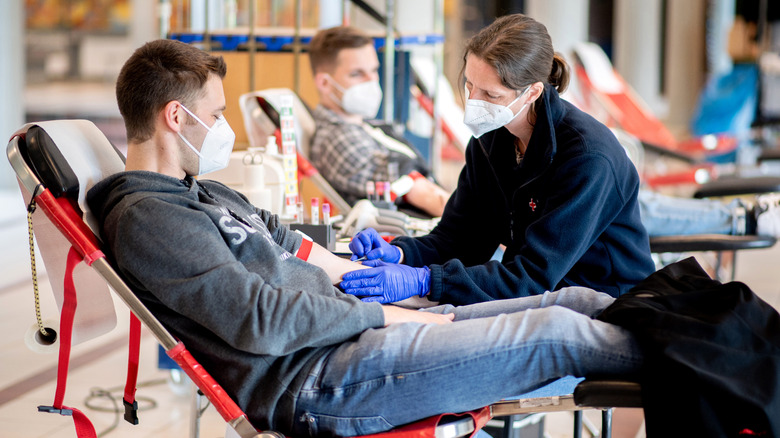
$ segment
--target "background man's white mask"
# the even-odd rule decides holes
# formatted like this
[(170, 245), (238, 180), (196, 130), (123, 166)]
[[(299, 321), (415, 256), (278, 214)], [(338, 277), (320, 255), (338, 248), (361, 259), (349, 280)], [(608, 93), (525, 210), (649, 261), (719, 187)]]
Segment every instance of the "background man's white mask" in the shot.
[(333, 78), (328, 75), (337, 89), (342, 92), (342, 99), (333, 98), (346, 113), (360, 115), (366, 119), (371, 119), (375, 118), (382, 102), (383, 94), (379, 82), (374, 80), (359, 83), (352, 86), (345, 90), (342, 86), (337, 83)]

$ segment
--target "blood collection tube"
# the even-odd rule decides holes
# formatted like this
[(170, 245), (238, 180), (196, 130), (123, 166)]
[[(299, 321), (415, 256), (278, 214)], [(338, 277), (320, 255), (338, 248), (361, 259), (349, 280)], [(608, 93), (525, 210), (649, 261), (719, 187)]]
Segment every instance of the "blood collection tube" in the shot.
[(375, 189), (375, 185), (373, 181), (367, 181), (366, 184), (366, 188), (367, 198), (370, 202), (374, 200)]
[(391, 203), (391, 185), (390, 181), (384, 181), (383, 186), (384, 184), (384, 201), (387, 203)]
[(304, 222), (304, 211), (303, 204), (298, 197), (298, 201), (296, 203), (296, 215), (297, 213), (296, 223), (301, 224), (305, 223)]
[(330, 225), (330, 207), (329, 203), (325, 202), (323, 202), (322, 207), (323, 224), (326, 225)]
[(317, 198), (312, 198), (311, 201), (311, 212), (310, 216), (311, 224), (315, 225), (319, 225), (319, 199)]

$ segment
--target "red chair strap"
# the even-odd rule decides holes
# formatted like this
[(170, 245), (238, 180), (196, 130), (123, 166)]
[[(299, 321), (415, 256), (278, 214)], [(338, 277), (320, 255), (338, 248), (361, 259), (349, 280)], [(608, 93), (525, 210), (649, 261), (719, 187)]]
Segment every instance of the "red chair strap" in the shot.
[(123, 402), (125, 410), (124, 415), (124, 419), (131, 424), (137, 425), (139, 422), (137, 414), (138, 409), (138, 405), (135, 399), (139, 359), (141, 322), (132, 312), (130, 318), (128, 365), (127, 378), (124, 393)]
[(57, 384), (53, 406), (58, 409), (61, 409), (66, 388), (72, 338), (72, 330), (75, 312), (77, 307), (77, 297), (73, 277), (73, 272), (76, 266), (82, 259), (78, 252), (72, 246), (68, 253), (64, 283), (64, 292), (63, 305), (61, 313), (60, 334), (60, 343), (58, 365)]
[(60, 327), (60, 343), (58, 363), (57, 382), (53, 406), (38, 406), (39, 412), (48, 412), (73, 417), (75, 429), (79, 438), (96, 438), (96, 433), (94, 427), (86, 416), (77, 409), (61, 405), (65, 394), (71, 347), (73, 321), (77, 305), (77, 299), (73, 277), (75, 266), (84, 259), (73, 246), (68, 252), (64, 284), (64, 294)]
[(94, 427), (86, 415), (79, 410), (72, 407), (74, 424), (78, 438), (98, 438)]

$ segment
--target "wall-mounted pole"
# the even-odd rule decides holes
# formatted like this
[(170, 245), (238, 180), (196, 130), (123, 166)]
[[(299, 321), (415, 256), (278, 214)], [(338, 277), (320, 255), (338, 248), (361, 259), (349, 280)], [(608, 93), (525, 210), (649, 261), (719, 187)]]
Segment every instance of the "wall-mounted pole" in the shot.
[[(444, 42), (434, 44), (434, 76), (433, 89), (430, 90), (433, 103), (432, 107), (433, 131), (431, 137), (430, 159), (431, 169), (436, 176), (441, 169), (441, 153), (443, 141), (441, 115), (437, 105), (439, 100), (440, 94), (439, 79), (443, 74), (443, 54)], [(444, 0), (435, 0), (433, 15), (433, 33), (436, 38), (444, 35)]]
[(394, 16), (394, 8), (395, 10), (394, 0), (386, 0), (386, 12), (384, 56), (384, 96), (383, 100), (384, 110), (384, 119), (385, 123), (392, 123), (394, 119), (394, 100), (395, 96), (394, 73), (395, 37), (393, 28)]
[(301, 44), (301, 38), (302, 16), (303, 12), (302, 7), (302, 0), (296, 0), (295, 5), (295, 23), (293, 45), (293, 75), (294, 73), (293, 82), (293, 89), (296, 95), (300, 96), (300, 66)]
[(256, 0), (249, 0), (248, 14), (249, 26), (248, 41), (249, 63), (249, 91), (255, 91), (255, 56), (257, 48), (256, 45), (255, 31), (256, 9)]

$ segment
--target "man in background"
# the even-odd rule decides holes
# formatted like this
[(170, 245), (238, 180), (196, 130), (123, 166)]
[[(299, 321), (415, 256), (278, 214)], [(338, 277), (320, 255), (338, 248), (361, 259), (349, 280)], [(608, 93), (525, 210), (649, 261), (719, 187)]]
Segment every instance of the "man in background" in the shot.
[(315, 82), (320, 98), (320, 103), (313, 113), (317, 128), (312, 140), (310, 157), (313, 164), (349, 204), (368, 197), (367, 183), (387, 181), (391, 183), (392, 193), (399, 203), (406, 203), (434, 217), (440, 217), (450, 194), (429, 179), (431, 173), (424, 160), (414, 148), (378, 128), (370, 126), (366, 121), (375, 118), (382, 100), (382, 92), (378, 79), (379, 64), (372, 38), (352, 27), (335, 27), (321, 31), (310, 41), (309, 52)]

